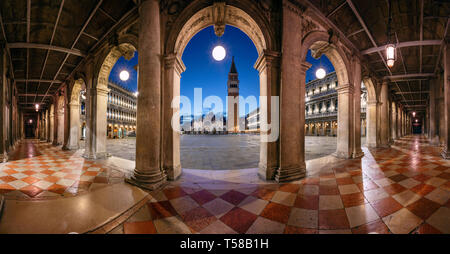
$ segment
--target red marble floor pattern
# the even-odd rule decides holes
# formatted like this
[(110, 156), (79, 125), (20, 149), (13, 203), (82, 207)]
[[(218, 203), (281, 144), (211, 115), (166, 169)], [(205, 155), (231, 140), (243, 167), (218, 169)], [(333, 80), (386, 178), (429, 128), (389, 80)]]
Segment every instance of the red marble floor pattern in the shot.
[(54, 197), (60, 195), (76, 195), (89, 189), (93, 183), (100, 184), (107, 184), (112, 171), (98, 162), (86, 160), (77, 153), (70, 151), (64, 151), (59, 147), (55, 147), (48, 143), (43, 143), (36, 140), (23, 140), (9, 157), (9, 161), (5, 163), (0, 163), (0, 194), (10, 198), (39, 198)]
[(349, 160), (333, 165), (317, 174), (295, 182), (283, 184), (244, 185), (239, 188), (229, 189), (203, 188), (186, 181), (175, 182), (162, 190), (150, 193), (154, 197), (125, 222), (109, 233), (140, 233), (150, 234), (159, 233), (260, 233), (293, 234), (342, 233), (365, 234), (372, 233), (387, 234), (391, 233), (402, 234), (429, 234), (450, 233), (450, 163), (439, 156), (440, 148), (428, 146), (426, 138), (418, 136), (409, 136), (398, 141), (389, 149), (364, 149), (365, 155), (362, 159)]

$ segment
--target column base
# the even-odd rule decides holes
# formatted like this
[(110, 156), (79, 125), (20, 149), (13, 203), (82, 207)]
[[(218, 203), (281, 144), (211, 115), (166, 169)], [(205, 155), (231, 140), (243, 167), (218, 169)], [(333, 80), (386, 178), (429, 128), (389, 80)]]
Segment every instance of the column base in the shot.
[(377, 144), (375, 143), (367, 143), (367, 147), (370, 148), (377, 148)]
[(83, 154), (82, 157), (90, 160), (94, 160), (105, 159), (110, 156), (111, 155), (105, 152), (103, 153), (99, 153), (87, 154)]
[(166, 175), (162, 172), (159, 170), (154, 170), (158, 172), (156, 172), (151, 174), (144, 174), (140, 173), (135, 170), (133, 175), (129, 178), (124, 179), (126, 182), (141, 188), (146, 189), (152, 191), (163, 187), (167, 184)]
[(360, 158), (364, 156), (365, 155), (363, 151), (359, 151), (352, 154), (354, 155), (352, 157), (356, 159), (356, 158)]
[(347, 152), (338, 152), (338, 151), (332, 154), (332, 155), (337, 158), (342, 159), (351, 159), (352, 157), (350, 154), (349, 156)]
[(261, 164), (259, 164), (258, 168), (258, 175), (262, 180), (267, 181), (273, 180), (275, 176), (276, 171), (276, 167), (273, 167), (269, 168), (265, 165)]
[(4, 203), (5, 203), (4, 200), (4, 196), (0, 195), (0, 217), (1, 217), (3, 209)]
[(171, 181), (175, 181), (176, 180), (180, 177), (182, 172), (181, 165), (176, 166), (164, 167), (164, 171), (167, 176), (167, 179)]
[(295, 167), (281, 168), (277, 169), (275, 176), (275, 181), (280, 182), (285, 182), (297, 180), (305, 177), (306, 175), (306, 166), (299, 166)]
[(442, 157), (447, 160), (450, 160), (450, 151), (448, 147), (444, 147), (444, 148), (441, 154)]
[(439, 138), (440, 137), (436, 136), (432, 138), (430, 138), (430, 140), (429, 144), (432, 146), (438, 146), (440, 145)]
[(78, 146), (67, 146), (69, 147), (65, 147), (62, 149), (71, 150), (77, 150), (81, 148)]
[(390, 148), (390, 144), (380, 144), (379, 143), (378, 148)]
[(0, 163), (3, 163), (8, 161), (8, 156), (5, 152), (4, 154), (0, 154)]

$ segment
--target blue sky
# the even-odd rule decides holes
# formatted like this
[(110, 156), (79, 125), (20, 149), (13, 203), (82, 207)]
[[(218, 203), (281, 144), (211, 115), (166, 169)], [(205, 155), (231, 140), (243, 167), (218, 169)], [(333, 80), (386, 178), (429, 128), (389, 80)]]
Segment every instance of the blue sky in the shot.
[[(226, 111), (227, 81), (233, 55), (239, 75), (240, 85), (240, 95), (245, 98), (249, 96), (254, 96), (259, 100), (259, 78), (258, 71), (253, 68), (258, 56), (256, 48), (248, 36), (240, 30), (231, 26), (226, 26), (224, 35), (219, 38), (215, 34), (212, 26), (202, 30), (193, 37), (188, 44), (183, 54), (182, 59), (186, 67), (186, 71), (182, 74), (180, 91), (181, 95), (189, 98), (191, 102), (192, 112), (194, 112), (194, 88), (202, 88), (202, 98), (204, 99), (208, 96), (217, 96), (221, 98), (223, 102), (224, 111)], [(137, 51), (134, 58), (129, 61), (125, 60), (123, 57), (119, 59), (110, 74), (110, 80), (123, 86), (134, 92), (137, 91), (137, 73), (133, 68), (138, 62)], [(335, 70), (325, 55), (318, 59), (314, 59), (308, 52), (307, 61), (314, 65), (307, 72), (306, 81), (313, 80), (315, 75), (315, 71), (320, 67), (324, 68), (328, 73)], [(227, 57), (222, 61), (218, 62), (213, 59), (211, 54), (213, 49), (216, 45), (221, 45), (227, 50)], [(119, 74), (122, 70), (126, 70), (130, 72), (130, 79), (126, 82), (119, 80)], [(240, 110), (240, 115), (243, 115), (256, 108), (245, 108), (241, 105)]]

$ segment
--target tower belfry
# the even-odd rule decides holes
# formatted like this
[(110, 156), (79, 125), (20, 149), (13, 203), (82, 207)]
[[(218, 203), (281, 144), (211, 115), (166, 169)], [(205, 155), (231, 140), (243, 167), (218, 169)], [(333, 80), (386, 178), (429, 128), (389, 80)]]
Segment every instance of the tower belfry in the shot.
[(227, 115), (227, 128), (228, 132), (239, 132), (239, 81), (238, 74), (233, 55), (230, 71), (228, 77), (227, 88), (228, 86), (228, 97), (227, 104), (228, 102), (227, 110), (228, 108)]

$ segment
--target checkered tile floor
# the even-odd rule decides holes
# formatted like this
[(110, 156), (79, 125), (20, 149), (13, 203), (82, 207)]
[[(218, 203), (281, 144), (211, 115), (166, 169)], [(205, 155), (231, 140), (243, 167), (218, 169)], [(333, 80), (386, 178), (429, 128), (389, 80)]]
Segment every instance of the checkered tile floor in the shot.
[(202, 188), (187, 180), (175, 182), (162, 190), (151, 193), (152, 199), (125, 222), (114, 229), (111, 233), (291, 233), (383, 233), (417, 233), (421, 234), (450, 233), (450, 161), (443, 160), (439, 155), (439, 148), (428, 146), (425, 137), (414, 136), (401, 139), (388, 149), (364, 149), (365, 156), (361, 159), (343, 161), (297, 182), (282, 184), (244, 185), (239, 188), (216, 190)]
[(24, 140), (10, 157), (8, 162), (0, 164), (0, 194), (4, 195), (11, 198), (42, 198), (60, 196), (73, 196), (89, 190), (92, 184), (107, 184), (112, 174), (119, 178), (122, 176), (119, 172), (114, 172), (101, 164), (97, 162), (85, 160), (79, 154), (72, 151), (64, 151), (59, 147), (55, 147), (47, 143), (41, 143), (36, 140)]

